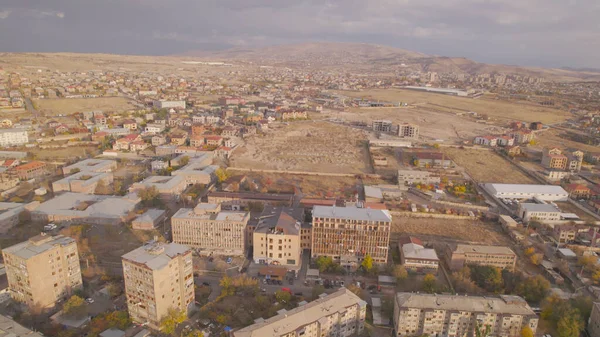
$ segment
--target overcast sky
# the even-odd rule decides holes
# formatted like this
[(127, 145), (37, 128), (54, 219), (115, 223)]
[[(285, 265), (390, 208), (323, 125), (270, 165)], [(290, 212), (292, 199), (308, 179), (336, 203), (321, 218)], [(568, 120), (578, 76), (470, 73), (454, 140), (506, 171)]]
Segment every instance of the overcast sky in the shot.
[(168, 55), (193, 50), (210, 50), (241, 46), (255, 46), (316, 41), (360, 42), (382, 44), (425, 53), (446, 56), (464, 56), (481, 62), (559, 67), (563, 66), (600, 68), (600, 0), (594, 0), (0, 0), (0, 51), (21, 52), (94, 52), (127, 54)]

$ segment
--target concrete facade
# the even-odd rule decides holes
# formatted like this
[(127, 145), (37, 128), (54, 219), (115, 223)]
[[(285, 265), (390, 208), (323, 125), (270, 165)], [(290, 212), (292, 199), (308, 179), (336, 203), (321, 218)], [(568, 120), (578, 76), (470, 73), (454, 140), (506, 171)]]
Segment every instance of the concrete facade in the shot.
[(455, 246), (449, 244), (446, 249), (445, 256), (447, 263), (451, 270), (456, 271), (471, 264), (476, 265), (484, 265), (497, 267), (502, 269), (506, 268), (513, 270), (515, 266), (517, 256), (510, 248), (501, 246), (464, 245), (462, 243)]
[(39, 306), (46, 308), (54, 306), (58, 300), (65, 299), (83, 286), (76, 240), (60, 235), (54, 236), (38, 235), (26, 241), (2, 250), (11, 296), (14, 300), (29, 306)]
[(292, 267), (296, 267), (300, 266), (302, 253), (301, 238), (301, 231), (304, 213), (303, 209), (299, 208), (279, 207), (266, 206), (261, 215), (257, 226), (253, 233), (253, 259), (256, 263), (269, 264), (273, 264)]
[(190, 309), (194, 307), (194, 286), (192, 252), (187, 246), (174, 243), (166, 244), (152, 242), (134, 250), (122, 256), (122, 261), (128, 310), (130, 316), (133, 321), (139, 323), (147, 323), (149, 327), (160, 330), (160, 320), (166, 316), (171, 308), (189, 313)]

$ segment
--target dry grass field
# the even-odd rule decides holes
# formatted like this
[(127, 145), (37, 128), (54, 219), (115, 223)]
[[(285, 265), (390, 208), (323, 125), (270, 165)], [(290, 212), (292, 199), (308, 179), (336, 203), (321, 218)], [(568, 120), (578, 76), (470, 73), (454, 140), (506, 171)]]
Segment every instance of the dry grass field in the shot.
[(474, 99), (408, 90), (396, 89), (376, 89), (378, 90), (352, 91), (339, 91), (340, 94), (352, 97), (375, 99), (398, 102), (404, 102), (414, 105), (418, 105), (423, 109), (431, 108), (454, 113), (467, 112), (473, 111), (481, 115), (487, 115), (488, 117), (504, 121), (519, 120), (531, 122), (540, 121), (546, 124), (560, 122), (565, 120), (570, 117), (568, 112), (550, 108), (529, 104), (521, 104), (496, 100), (491, 96), (485, 96), (479, 99)]
[(549, 147), (570, 148), (578, 149), (585, 152), (598, 152), (598, 147), (578, 142), (573, 141), (559, 136), (559, 134), (564, 133), (564, 131), (555, 129), (549, 129), (539, 134), (536, 138), (537, 143), (536, 148), (542, 149), (545, 147)]
[(450, 148), (442, 148), (442, 151), (451, 158), (459, 166), (463, 167), (466, 171), (476, 182), (483, 183), (502, 183), (525, 184), (532, 184), (536, 183), (535, 181), (520, 171), (516, 167), (506, 160), (492, 151), (468, 149)]
[(131, 109), (134, 107), (127, 98), (120, 97), (104, 97), (100, 98), (63, 99), (53, 99), (33, 100), (38, 110), (46, 115), (56, 115), (60, 114), (65, 115), (69, 115), (78, 112), (97, 110), (108, 111), (123, 111)]
[(499, 226), (492, 224), (478, 221), (464, 220), (439, 219), (419, 218), (412, 218), (395, 216), (393, 219), (391, 241), (395, 243), (401, 235), (414, 235), (426, 241), (433, 242), (445, 241), (452, 242), (495, 244), (507, 244), (510, 240), (498, 230)]
[(283, 170), (354, 174), (368, 172), (368, 155), (366, 147), (366, 137), (363, 131), (345, 127), (322, 121), (302, 121), (280, 126), (276, 129), (269, 130), (267, 136), (256, 136), (248, 139), (240, 149), (234, 152), (233, 157), (230, 162), (232, 167), (249, 168), (260, 170)]

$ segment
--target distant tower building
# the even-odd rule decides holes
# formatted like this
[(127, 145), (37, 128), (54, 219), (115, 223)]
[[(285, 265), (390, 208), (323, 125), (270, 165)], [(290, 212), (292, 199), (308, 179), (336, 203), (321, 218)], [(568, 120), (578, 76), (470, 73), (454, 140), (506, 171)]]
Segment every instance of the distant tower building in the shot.
[(432, 72), (430, 73), (429, 74), (429, 82), (437, 82), (438, 78), (438, 74), (436, 72)]

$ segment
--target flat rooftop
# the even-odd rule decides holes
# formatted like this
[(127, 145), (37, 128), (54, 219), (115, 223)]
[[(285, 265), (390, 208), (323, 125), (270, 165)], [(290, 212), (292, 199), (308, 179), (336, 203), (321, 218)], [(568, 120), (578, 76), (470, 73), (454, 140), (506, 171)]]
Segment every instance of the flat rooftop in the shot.
[(39, 235), (34, 237), (33, 237), (28, 240), (3, 249), (4, 252), (17, 256), (24, 259), (28, 259), (52, 249), (57, 245), (64, 246), (74, 243), (75, 239), (61, 235), (53, 236)]
[(223, 221), (227, 221), (240, 222), (249, 219), (249, 213), (244, 212), (228, 211), (221, 211), (217, 213), (198, 213), (193, 210), (195, 209), (181, 208), (171, 218), (180, 219), (191, 219), (206, 220)]
[(475, 312), (503, 314), (528, 315), (535, 316), (535, 314), (523, 298), (516, 296), (508, 296), (504, 295), (497, 297), (471, 296), (430, 294), (403, 293), (396, 293), (396, 299), (400, 308), (426, 309), (445, 310)]
[(43, 335), (37, 332), (34, 332), (22, 326), (13, 320), (5, 316), (0, 315), (0, 337), (43, 337)]
[(113, 160), (95, 159), (87, 159), (80, 161), (69, 166), (63, 167), (63, 171), (66, 175), (74, 169), (78, 169), (82, 172), (107, 172), (112, 171), (112, 169), (117, 167), (117, 163)]
[(322, 206), (313, 206), (313, 217), (320, 218), (328, 218), (349, 220), (372, 221), (392, 222), (391, 216), (388, 210), (378, 210), (366, 208), (348, 207)]
[(55, 197), (41, 204), (31, 212), (36, 213), (41, 213), (51, 215), (59, 215), (75, 217), (119, 218), (128, 214), (141, 200), (134, 194), (129, 194), (126, 196), (114, 196), (94, 195), (70, 192), (66, 192)]
[(453, 252), (458, 253), (472, 253), (493, 254), (497, 254), (516, 255), (510, 248), (503, 246), (498, 246), (476, 245), (470, 245), (458, 244)]
[(153, 270), (159, 270), (167, 266), (170, 261), (178, 256), (191, 251), (187, 246), (175, 243), (164, 244), (164, 243), (153, 242), (138, 248), (122, 256), (122, 259), (130, 261), (138, 264), (142, 264)]
[(368, 304), (346, 288), (341, 288), (340, 290), (304, 305), (282, 313), (278, 315), (234, 332), (233, 337), (280, 337), (303, 327), (304, 325), (315, 322), (322, 318), (333, 314), (337, 312), (344, 312), (349, 307), (356, 305), (363, 307)]
[(484, 185), (487, 190), (494, 195), (499, 194), (512, 194), (521, 193), (529, 195), (534, 194), (549, 194), (568, 195), (569, 193), (559, 186), (551, 185), (522, 184), (499, 184), (489, 183)]
[(560, 213), (561, 211), (559, 208), (551, 204), (526, 203), (521, 203), (520, 205), (521, 209), (522, 209), (529, 212), (549, 212)]

